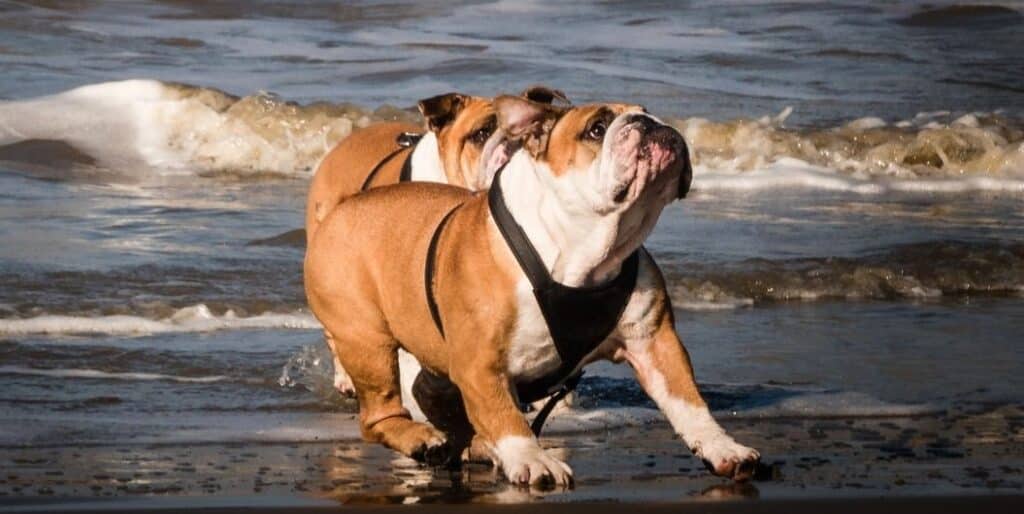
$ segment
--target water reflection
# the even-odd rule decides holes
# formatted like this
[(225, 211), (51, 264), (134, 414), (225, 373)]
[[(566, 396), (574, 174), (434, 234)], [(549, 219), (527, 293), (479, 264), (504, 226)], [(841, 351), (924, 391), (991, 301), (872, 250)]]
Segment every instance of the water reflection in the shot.
[[(454, 503), (518, 503), (539, 500), (553, 494), (560, 494), (570, 491), (562, 488), (519, 487), (508, 483), (496, 467), (477, 461), (463, 463), (460, 469), (435, 468), (424, 466), (409, 458), (396, 456), (381, 467), (382, 460), (373, 456), (381, 449), (370, 444), (339, 445), (332, 454), (324, 456), (320, 466), (325, 470), (326, 480), (333, 488), (325, 491), (323, 496), (347, 505)], [(562, 460), (568, 460), (570, 452), (565, 447), (549, 448), (552, 455)]]

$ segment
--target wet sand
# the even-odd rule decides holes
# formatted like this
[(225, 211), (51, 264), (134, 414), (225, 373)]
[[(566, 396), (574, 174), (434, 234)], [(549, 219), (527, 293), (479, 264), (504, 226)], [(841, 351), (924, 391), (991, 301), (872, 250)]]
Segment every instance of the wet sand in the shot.
[(738, 485), (710, 476), (664, 425), (542, 439), (545, 445), (570, 462), (576, 473), (576, 487), (570, 491), (521, 490), (504, 483), (493, 468), (469, 464), (461, 472), (427, 469), (384, 448), (356, 441), (274, 444), (235, 443), (188, 446), (115, 446), (0, 449), (0, 511), (131, 508), (163, 508), (319, 507), (334, 505), (573, 502), (619, 502), (648, 504), (760, 499), (764, 505), (818, 505), (810, 500), (909, 498), (905, 506), (924, 509), (941, 498), (965, 497), (1020, 506), (1024, 480), (1024, 407), (1003, 406), (956, 409), (933, 415), (905, 418), (725, 420), (726, 427), (741, 441), (761, 449), (767, 469), (757, 481)]

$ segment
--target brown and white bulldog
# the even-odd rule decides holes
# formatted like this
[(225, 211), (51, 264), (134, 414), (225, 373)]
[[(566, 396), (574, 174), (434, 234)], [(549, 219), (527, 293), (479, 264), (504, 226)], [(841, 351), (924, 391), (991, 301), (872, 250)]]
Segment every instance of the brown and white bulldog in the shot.
[[(416, 146), (399, 147), (397, 141), (402, 134), (423, 132), (422, 127), (410, 123), (396, 122), (378, 123), (357, 131), (334, 147), (321, 161), (310, 184), (306, 209), (307, 244), (322, 220), (341, 200), (370, 188), (399, 183), (403, 164), (411, 156), (411, 180), (444, 183), (476, 190), (488, 188), (494, 172), (506, 162), (513, 149), (508, 146), (506, 136), (496, 129), (496, 118), (491, 98), (472, 96), (456, 93), (449, 93), (421, 100), (417, 103), (428, 130)], [(523, 90), (522, 97), (542, 103), (569, 102), (561, 91), (537, 85)]]
[[(430, 184), (411, 184), (379, 189), (340, 204), (326, 219), (312, 241), (305, 260), (305, 286), (311, 309), (335, 338), (339, 357), (355, 383), (363, 437), (424, 461), (447, 449), (446, 435), (429, 424), (413, 421), (401, 401), (397, 355), (399, 347), (415, 355), (426, 371), (455, 383), (464, 404), (434, 404), (426, 417), (439, 420), (463, 408), (473, 430), (512, 483), (570, 485), (572, 469), (542, 449), (518, 406), (518, 388), (563, 366), (531, 284), (496, 220), (489, 194)], [(602, 359), (630, 363), (642, 385), (690, 448), (714, 473), (742, 480), (751, 477), (760, 454), (735, 442), (714, 420), (698, 390), (688, 356), (675, 331), (671, 305), (659, 267), (641, 247), (664, 206), (687, 192), (691, 176), (686, 146), (680, 134), (634, 104), (596, 104), (566, 109), (504, 95), (495, 100), (499, 127), (523, 145), (500, 174), (494, 189), (554, 280), (571, 288), (597, 288), (618, 278), (632, 258), (636, 282), (610, 332), (576, 367)], [(393, 212), (415, 212), (417, 216), (395, 217)]]
[[(378, 123), (357, 131), (334, 147), (321, 161), (311, 182), (306, 204), (306, 232), (307, 246), (325, 216), (344, 199), (368, 189), (400, 182), (404, 164), (409, 161), (409, 180), (445, 183), (476, 190), (488, 187), (495, 171), (505, 164), (514, 150), (503, 132), (497, 130), (496, 117), (491, 98), (472, 96), (456, 93), (448, 93), (419, 101), (418, 106), (428, 130), (415, 146), (400, 147), (397, 140), (404, 134), (417, 134), (423, 131), (422, 127), (407, 123), (397, 122)], [(561, 91), (536, 84), (524, 90), (521, 96), (542, 103), (569, 102)], [(348, 394), (354, 392), (351, 381), (336, 356), (334, 385), (340, 392)], [(328, 345), (337, 356), (330, 334), (326, 332), (325, 337)]]

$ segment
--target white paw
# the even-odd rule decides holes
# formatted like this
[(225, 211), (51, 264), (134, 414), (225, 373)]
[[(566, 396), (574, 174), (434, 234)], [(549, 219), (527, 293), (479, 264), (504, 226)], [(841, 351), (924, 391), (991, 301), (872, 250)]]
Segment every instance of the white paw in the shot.
[(333, 382), (335, 389), (339, 391), (342, 395), (353, 397), (356, 393), (353, 381), (338, 361), (335, 359), (334, 368), (334, 378)]
[(753, 477), (760, 459), (760, 453), (753, 449), (739, 444), (726, 434), (721, 434), (706, 441), (700, 442), (694, 446), (693, 451), (714, 474), (740, 481), (748, 480)]
[(495, 453), (506, 476), (512, 483), (519, 485), (528, 485), (541, 486), (556, 485), (562, 487), (570, 487), (573, 482), (573, 472), (567, 464), (549, 455), (539, 446), (534, 438), (519, 436), (508, 436), (499, 440), (495, 446)]

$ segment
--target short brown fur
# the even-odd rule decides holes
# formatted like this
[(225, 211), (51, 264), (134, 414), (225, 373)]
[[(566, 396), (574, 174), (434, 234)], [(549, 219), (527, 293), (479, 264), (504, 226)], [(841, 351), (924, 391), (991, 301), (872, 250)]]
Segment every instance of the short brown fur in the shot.
[[(320, 163), (311, 182), (307, 199), (306, 214), (307, 245), (311, 240), (312, 235), (329, 212), (344, 199), (360, 192), (373, 170), (392, 153), (400, 149), (396, 141), (403, 132), (423, 133), (423, 127), (402, 122), (383, 122), (358, 130), (335, 146)], [(490, 99), (460, 95), (462, 99), (458, 111), (450, 122), (440, 128), (438, 143), (448, 184), (467, 187), (467, 178), (475, 177), (481, 150), (477, 145), (465, 144), (469, 135), (487, 123), (495, 115)], [(381, 166), (367, 185), (371, 188), (398, 183), (402, 167), (412, 149), (401, 151)]]

